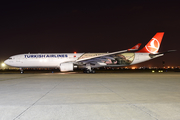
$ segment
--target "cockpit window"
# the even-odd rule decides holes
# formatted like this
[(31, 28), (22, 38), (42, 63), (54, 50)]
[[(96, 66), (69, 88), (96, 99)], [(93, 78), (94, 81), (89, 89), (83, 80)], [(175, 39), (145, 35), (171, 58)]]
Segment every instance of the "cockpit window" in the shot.
[(10, 60), (13, 58), (8, 58)]

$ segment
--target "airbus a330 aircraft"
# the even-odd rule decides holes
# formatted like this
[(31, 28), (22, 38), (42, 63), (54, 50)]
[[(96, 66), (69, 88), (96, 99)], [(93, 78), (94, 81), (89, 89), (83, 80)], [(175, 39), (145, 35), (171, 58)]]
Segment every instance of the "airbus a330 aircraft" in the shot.
[(5, 60), (4, 63), (10, 66), (16, 67), (20, 68), (22, 74), (23, 72), (23, 68), (60, 68), (60, 71), (64, 72), (65, 71), (72, 71), (76, 68), (80, 68), (84, 69), (84, 72), (89, 73), (95, 73), (94, 69), (92, 68), (102, 67), (106, 66), (111, 67), (125, 66), (132, 65), (146, 61), (162, 56), (166, 53), (170, 52), (175, 50), (170, 50), (166, 52), (162, 53), (158, 52), (164, 33), (165, 32), (158, 32), (145, 46), (145, 47), (138, 51), (139, 48), (141, 44), (141, 42), (130, 49), (115, 52), (107, 53), (48, 53), (40, 54), (42, 53), (37, 53), (29, 54), (31, 53), (26, 54), (22, 54), (16, 55), (9, 57), (9, 59)]

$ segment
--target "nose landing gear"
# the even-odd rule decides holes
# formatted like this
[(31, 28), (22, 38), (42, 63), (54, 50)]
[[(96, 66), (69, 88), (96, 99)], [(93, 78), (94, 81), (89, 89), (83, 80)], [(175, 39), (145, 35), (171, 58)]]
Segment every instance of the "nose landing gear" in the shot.
[(20, 68), (20, 73), (23, 74), (24, 73), (23, 68)]

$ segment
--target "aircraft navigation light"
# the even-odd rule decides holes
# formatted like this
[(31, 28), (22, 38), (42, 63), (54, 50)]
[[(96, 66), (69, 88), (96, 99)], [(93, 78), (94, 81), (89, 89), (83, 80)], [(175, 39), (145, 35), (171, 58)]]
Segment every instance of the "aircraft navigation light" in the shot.
[(76, 57), (76, 52), (73, 53), (75, 54), (74, 57)]

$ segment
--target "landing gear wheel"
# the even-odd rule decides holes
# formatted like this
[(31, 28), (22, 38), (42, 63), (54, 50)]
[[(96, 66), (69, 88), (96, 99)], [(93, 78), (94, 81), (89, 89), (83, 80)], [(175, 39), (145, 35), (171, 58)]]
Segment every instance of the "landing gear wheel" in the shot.
[(96, 72), (93, 70), (90, 72), (94, 74)]
[(86, 74), (93, 73), (94, 75), (95, 71), (96, 70), (86, 68), (84, 70), (83, 68), (83, 73), (88, 73)]
[(88, 70), (85, 72), (89, 74), (91, 72)]

